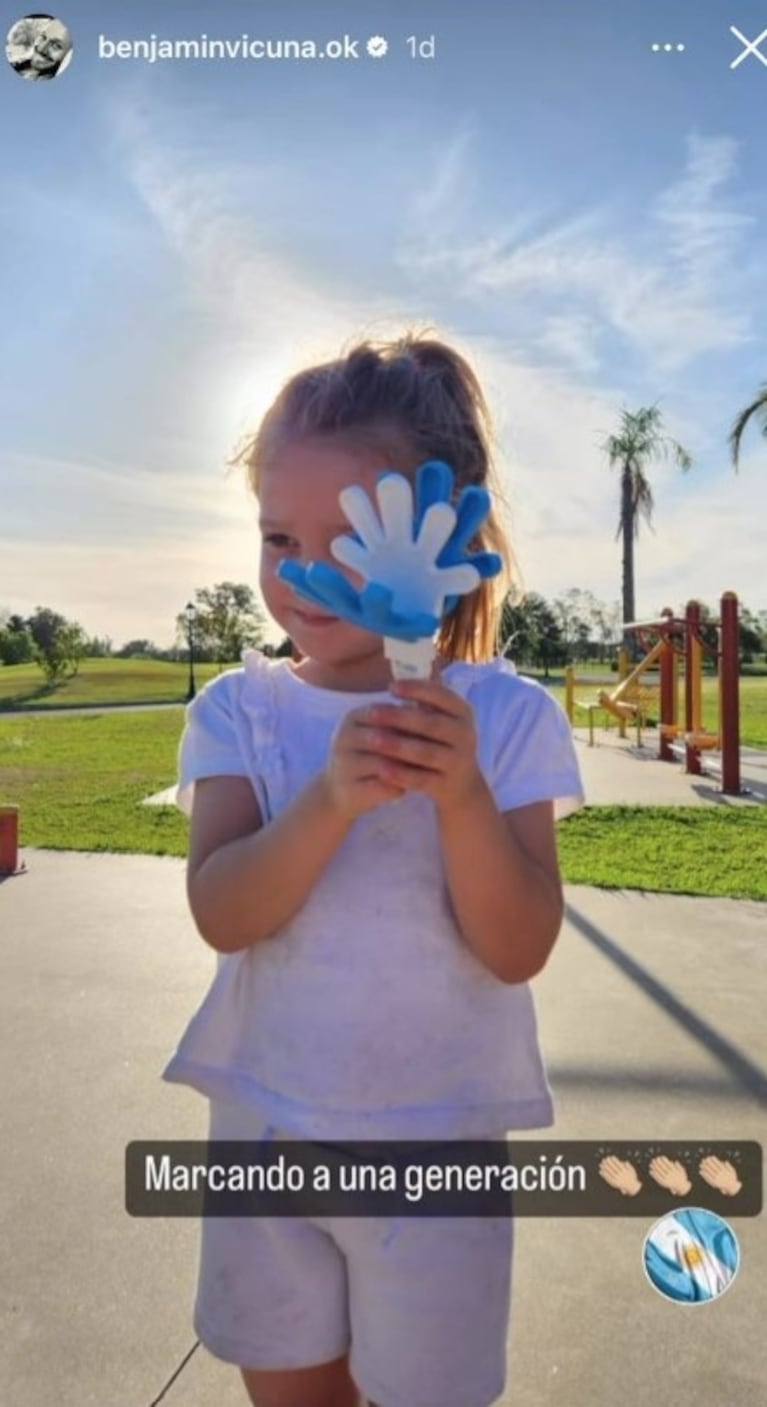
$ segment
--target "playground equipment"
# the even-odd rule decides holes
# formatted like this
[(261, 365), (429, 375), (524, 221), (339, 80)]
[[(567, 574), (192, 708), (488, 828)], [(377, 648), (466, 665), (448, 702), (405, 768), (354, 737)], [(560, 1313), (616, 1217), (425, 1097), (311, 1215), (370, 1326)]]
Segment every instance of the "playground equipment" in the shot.
[[(725, 592), (720, 599), (720, 620), (702, 620), (699, 602), (689, 601), (683, 618), (675, 618), (672, 610), (666, 607), (657, 621), (628, 623), (624, 629), (632, 632), (647, 653), (631, 673), (626, 675), (611, 692), (601, 691), (596, 701), (583, 702), (574, 700), (575, 675), (569, 666), (566, 681), (566, 709), (572, 725), (576, 707), (588, 712), (590, 746), (593, 742), (593, 713), (600, 711), (617, 717), (623, 737), (627, 720), (633, 719), (637, 727), (637, 743), (641, 747), (641, 727), (657, 709), (660, 760), (676, 760), (681, 754), (687, 774), (702, 775), (702, 754), (716, 750), (721, 756), (722, 793), (736, 796), (741, 793), (740, 774), (738, 626), (738, 601), (735, 592)], [(705, 653), (718, 660), (719, 704), (718, 732), (706, 731), (702, 721), (702, 666)], [(684, 660), (684, 724), (678, 722), (678, 660)], [(703, 638), (703, 626), (718, 630), (717, 647), (709, 646)], [(647, 671), (657, 664), (658, 682), (648, 680)], [(621, 672), (625, 669), (625, 655), (622, 651)]]
[(660, 698), (656, 675), (646, 674), (655, 664), (663, 648), (659, 641), (629, 674), (628, 669), (628, 653), (622, 648), (619, 653), (618, 672), (619, 684), (610, 691), (601, 690), (596, 700), (577, 700), (574, 696), (574, 684), (593, 682), (588, 679), (577, 680), (572, 666), (566, 667), (566, 710), (571, 722), (576, 709), (587, 712), (589, 731), (589, 746), (594, 745), (594, 714), (602, 711), (617, 718), (620, 736), (625, 739), (627, 721), (634, 721), (637, 732), (637, 746), (641, 746), (641, 731), (651, 714), (657, 712)]

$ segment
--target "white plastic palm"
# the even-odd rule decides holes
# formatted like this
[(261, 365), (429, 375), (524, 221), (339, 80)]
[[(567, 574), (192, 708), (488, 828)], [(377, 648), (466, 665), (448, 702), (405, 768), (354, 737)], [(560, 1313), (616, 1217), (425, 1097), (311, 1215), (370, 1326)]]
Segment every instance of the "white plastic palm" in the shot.
[(437, 566), (436, 561), (453, 532), (456, 522), (456, 511), (448, 502), (436, 502), (429, 507), (423, 517), (417, 539), (413, 538), (414, 506), (411, 483), (402, 475), (393, 472), (379, 479), (376, 490), (380, 514), (380, 520), (369, 497), (360, 486), (354, 485), (340, 492), (339, 503), (361, 541), (345, 536), (336, 537), (330, 546), (334, 557), (345, 566), (392, 592), (392, 609), (403, 614), (425, 613), (441, 619), (446, 596), (465, 594), (474, 590), (481, 581), (479, 570), (469, 565)]

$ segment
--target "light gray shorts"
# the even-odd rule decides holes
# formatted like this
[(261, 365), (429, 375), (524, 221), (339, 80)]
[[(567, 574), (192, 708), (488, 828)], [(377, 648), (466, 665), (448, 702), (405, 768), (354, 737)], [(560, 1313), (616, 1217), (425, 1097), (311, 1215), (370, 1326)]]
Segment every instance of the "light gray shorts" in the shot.
[[(350, 1354), (350, 1372), (360, 1390), (381, 1407), (490, 1407), (504, 1389), (510, 1306), (513, 1223), (511, 1217), (490, 1218), (212, 1217), (201, 1219), (202, 1236), (194, 1328), (201, 1342), (215, 1357), (248, 1369), (300, 1369)], [(262, 1141), (294, 1138), (243, 1107), (211, 1101), (209, 1139)]]

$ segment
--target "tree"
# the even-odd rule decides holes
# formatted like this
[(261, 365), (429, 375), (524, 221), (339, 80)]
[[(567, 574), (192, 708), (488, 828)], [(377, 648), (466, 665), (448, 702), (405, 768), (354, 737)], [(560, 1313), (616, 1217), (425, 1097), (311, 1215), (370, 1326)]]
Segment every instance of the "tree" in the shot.
[(566, 647), (559, 624), (553, 611), (544, 598), (534, 593), (528, 593), (522, 602), (515, 605), (508, 599), (504, 605), (501, 623), (502, 656), (512, 656), (516, 662), (526, 662), (544, 669), (544, 676), (548, 679), (550, 665), (563, 663), (566, 657)]
[[(651, 527), (654, 504), (651, 487), (645, 472), (648, 461), (666, 458), (671, 449), (678, 466), (685, 472), (692, 466), (692, 459), (686, 450), (674, 440), (662, 433), (662, 417), (657, 405), (643, 408), (634, 413), (624, 410), (618, 435), (609, 435), (602, 448), (609, 458), (610, 467), (619, 466), (621, 474), (619, 523), (616, 535), (622, 537), (623, 551), (622, 574), (623, 625), (635, 619), (635, 588), (634, 546), (642, 516)], [(626, 648), (633, 649), (630, 633), (624, 630), (623, 643)]]
[(733, 466), (737, 472), (739, 465), (740, 446), (743, 434), (749, 421), (755, 416), (761, 423), (761, 433), (767, 439), (767, 382), (762, 387), (755, 401), (739, 414), (734, 423), (729, 440)]
[(599, 660), (603, 663), (617, 640), (620, 632), (621, 614), (620, 604), (616, 601), (607, 606), (600, 602), (595, 603), (592, 620), (599, 643)]
[(28, 631), (33, 641), (33, 658), (42, 670), (50, 686), (63, 677), (73, 677), (77, 675), (81, 661), (87, 651), (87, 638), (85, 632), (78, 623), (68, 621), (61, 615), (47, 608), (38, 607), (26, 623)]
[[(252, 588), (247, 584), (225, 581), (209, 589), (198, 589), (194, 596), (196, 615), (194, 623), (194, 646), (196, 659), (211, 659), (220, 664), (239, 659), (245, 647), (260, 648), (266, 623), (264, 615), (257, 602)], [(185, 612), (181, 611), (176, 619), (177, 641), (187, 641), (187, 624)]]
[(552, 602), (552, 608), (560, 627), (569, 658), (588, 659), (591, 652), (591, 632), (596, 630), (596, 618), (598, 614), (598, 603), (590, 591), (579, 588), (570, 588)]
[(739, 653), (741, 663), (752, 663), (757, 655), (764, 652), (764, 640), (759, 618), (741, 603), (739, 610)]
[(113, 641), (111, 637), (106, 636), (102, 638), (98, 637), (92, 637), (88, 638), (87, 643), (86, 654), (89, 659), (106, 659), (114, 657)]
[(758, 630), (761, 642), (760, 649), (764, 656), (765, 663), (767, 663), (767, 610), (762, 609), (756, 615), (754, 619), (756, 628)]
[(157, 648), (147, 639), (138, 638), (127, 642), (117, 651), (113, 652), (115, 658), (128, 658), (150, 659), (157, 656)]
[(16, 614), (11, 615), (3, 611), (3, 620), (0, 626), (0, 664), (9, 666), (33, 662), (35, 657), (35, 645), (24, 618)]

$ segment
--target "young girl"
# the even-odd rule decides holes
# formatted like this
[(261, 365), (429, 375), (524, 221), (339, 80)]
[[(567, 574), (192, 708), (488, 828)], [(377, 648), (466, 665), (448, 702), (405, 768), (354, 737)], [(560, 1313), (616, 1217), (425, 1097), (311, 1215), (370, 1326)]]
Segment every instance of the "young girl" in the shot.
[[(342, 488), (360, 483), (374, 502), (377, 479), (392, 468), (411, 477), (425, 459), (445, 459), (454, 470), (456, 499), (467, 484), (493, 485), (488, 414), (476, 377), (462, 356), (439, 341), (409, 335), (391, 345), (358, 345), (344, 359), (307, 369), (289, 380), (241, 457), (261, 509), (261, 590), (269, 612), (295, 644), (298, 661), (245, 651), (242, 666), (209, 682), (188, 707), (180, 751), (178, 804), (191, 818), (186, 893), (199, 934), (219, 953), (217, 976), (163, 1077), (196, 1088), (210, 1100), (210, 1139), (300, 1138), (313, 1141), (505, 1139), (507, 1130), (544, 1128), (554, 1121), (528, 981), (543, 969), (561, 927), (563, 904), (554, 833), (555, 802), (561, 815), (581, 803), (581, 784), (566, 716), (545, 691), (495, 655), (498, 620), (510, 573), (509, 554), (494, 509), (469, 549), (501, 552), (505, 574), (461, 598), (441, 627), (432, 679), (393, 685), (381, 638), (305, 603), (276, 573), (281, 559), (335, 563), (329, 543), (350, 529), (337, 502)], [(372, 1407), (488, 1407), (504, 1389), (510, 1297), (512, 1218), (256, 1218), (204, 1218), (195, 1331), (213, 1355), (240, 1366), (250, 1400), (260, 1407), (356, 1407), (359, 1389)]]

